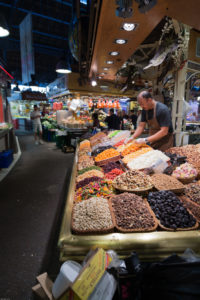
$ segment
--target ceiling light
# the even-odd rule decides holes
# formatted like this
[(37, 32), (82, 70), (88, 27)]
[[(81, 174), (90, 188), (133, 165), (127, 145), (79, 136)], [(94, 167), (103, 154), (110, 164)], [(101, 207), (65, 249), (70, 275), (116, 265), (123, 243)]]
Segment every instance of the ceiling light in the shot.
[(126, 44), (127, 42), (127, 40), (123, 39), (115, 39), (115, 43), (120, 44)]
[(108, 74), (106, 72), (103, 72), (99, 74), (102, 75), (102, 76)]
[(113, 51), (108, 54), (114, 56), (120, 55), (119, 54), (119, 52), (117, 51)]
[(103, 76), (98, 76), (99, 79), (103, 78), (101, 77)]
[(63, 59), (59, 61), (56, 66), (56, 72), (58, 73), (65, 74), (70, 73), (72, 72), (70, 64), (65, 60)]
[(105, 62), (108, 64), (113, 64), (114, 62), (115, 61), (109, 60)]
[(9, 35), (9, 31), (7, 23), (4, 16), (1, 14), (0, 15), (0, 37), (5, 37)]
[(123, 29), (126, 31), (133, 31), (136, 27), (137, 25), (134, 23), (123, 23), (122, 28)]
[(108, 67), (104, 67), (103, 70), (106, 71), (110, 69)]
[(92, 87), (93, 86), (97, 86), (97, 81), (93, 79), (91, 82)]

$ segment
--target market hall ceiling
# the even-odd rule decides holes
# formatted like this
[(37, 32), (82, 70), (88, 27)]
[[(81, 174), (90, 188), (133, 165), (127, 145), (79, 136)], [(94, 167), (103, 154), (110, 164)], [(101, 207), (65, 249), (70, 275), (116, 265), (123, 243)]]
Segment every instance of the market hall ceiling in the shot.
[[(77, 1), (69, 0), (0, 0), (0, 11), (5, 17), (10, 30), (10, 35), (4, 38), (0, 38), (0, 56), (7, 64), (12, 73), (17, 80), (21, 80), (21, 69), (20, 46), (19, 25), (28, 13), (32, 13), (33, 33), (33, 41), (35, 61), (36, 76), (36, 80), (42, 82), (52, 82), (56, 77), (55, 68), (56, 64), (61, 56), (66, 53), (68, 46), (68, 36), (71, 24), (74, 4)], [(81, 0), (81, 14), (87, 14), (87, 6), (83, 4), (85, 2)]]
[[(106, 0), (102, 0), (96, 37), (91, 63), (90, 72), (90, 76), (100, 76), (106, 80), (115, 80), (117, 71), (121, 68), (124, 62), (126, 62), (141, 44), (150, 34), (165, 16), (170, 17), (190, 26), (200, 31), (199, 11), (200, 13), (200, 0), (157, 0), (155, 5), (146, 13), (141, 13), (138, 8), (138, 3), (143, 1), (133, 1), (133, 16), (126, 19), (116, 16), (117, 1)], [(137, 24), (136, 30), (132, 31), (126, 31), (121, 29), (124, 22), (134, 23)], [(127, 42), (124, 44), (115, 44), (116, 39), (123, 39)], [(119, 54), (113, 57), (109, 54), (114, 51), (119, 52)], [(114, 62), (112, 64), (108, 64), (109, 60)]]

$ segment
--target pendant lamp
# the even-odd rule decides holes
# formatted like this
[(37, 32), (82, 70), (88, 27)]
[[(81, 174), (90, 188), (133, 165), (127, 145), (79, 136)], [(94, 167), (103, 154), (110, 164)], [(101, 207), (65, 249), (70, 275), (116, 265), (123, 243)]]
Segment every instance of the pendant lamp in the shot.
[(5, 37), (9, 35), (10, 34), (7, 23), (5, 18), (1, 13), (0, 15), (0, 37)]
[(70, 73), (72, 72), (71, 67), (69, 61), (65, 60), (66, 59), (62, 59), (57, 63), (56, 68), (56, 72), (59, 73), (65, 74)]

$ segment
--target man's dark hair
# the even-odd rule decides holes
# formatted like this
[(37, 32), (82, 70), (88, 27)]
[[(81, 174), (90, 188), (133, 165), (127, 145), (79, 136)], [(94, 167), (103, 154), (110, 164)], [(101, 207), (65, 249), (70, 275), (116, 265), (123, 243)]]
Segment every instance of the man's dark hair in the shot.
[(152, 96), (150, 92), (146, 91), (145, 91), (141, 93), (141, 97), (146, 99), (151, 98), (152, 100)]
[(37, 105), (34, 105), (34, 108), (37, 108)]
[(114, 109), (112, 107), (110, 110), (110, 113), (114, 113)]
[(92, 117), (94, 118), (92, 119), (98, 120), (98, 114), (97, 113), (93, 113)]

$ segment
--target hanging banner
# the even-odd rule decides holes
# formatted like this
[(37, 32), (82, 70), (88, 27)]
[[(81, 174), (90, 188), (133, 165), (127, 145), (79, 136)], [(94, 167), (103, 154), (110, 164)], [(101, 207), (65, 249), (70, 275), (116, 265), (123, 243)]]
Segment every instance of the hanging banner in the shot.
[(22, 78), (22, 83), (25, 84), (31, 82), (31, 74), (35, 74), (34, 55), (32, 39), (32, 15), (28, 14), (20, 24), (19, 26), (20, 34), (20, 38), (21, 58)]

